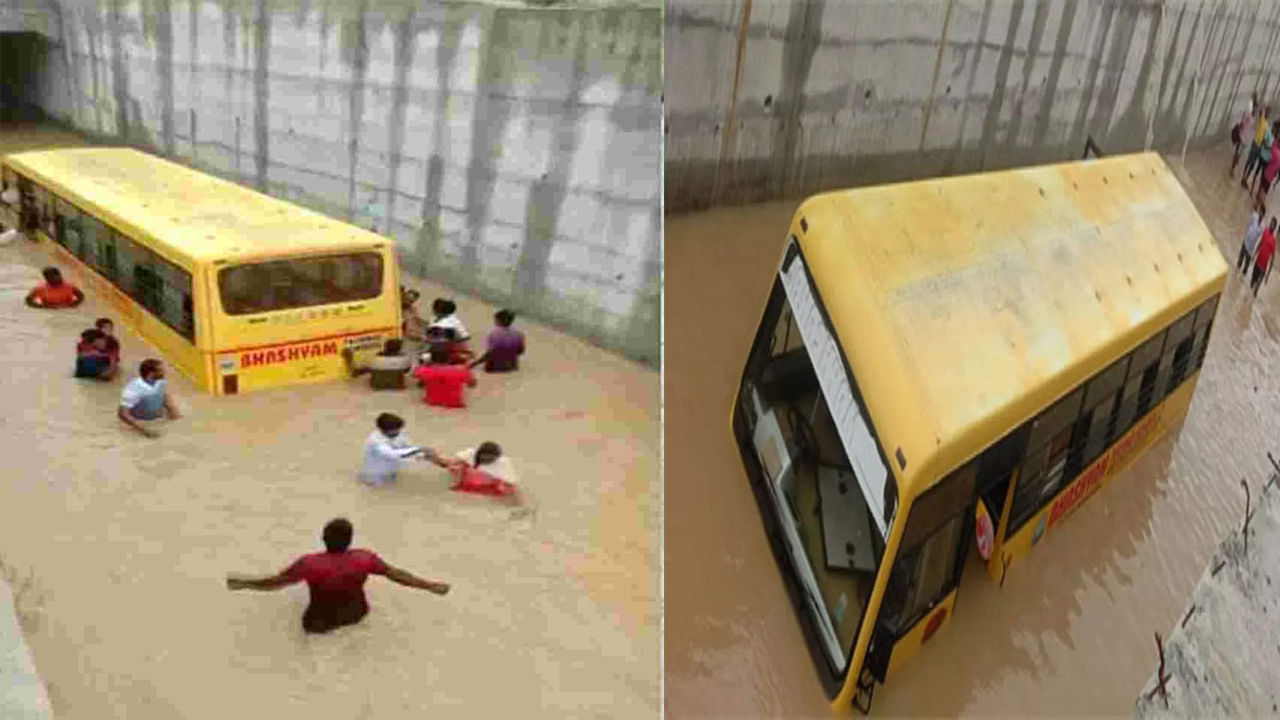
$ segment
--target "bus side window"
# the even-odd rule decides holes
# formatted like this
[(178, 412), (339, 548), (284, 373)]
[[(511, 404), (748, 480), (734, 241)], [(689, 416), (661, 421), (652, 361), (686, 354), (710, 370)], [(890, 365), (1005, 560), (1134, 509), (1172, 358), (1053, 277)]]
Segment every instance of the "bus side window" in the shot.
[(964, 551), (969, 546), (963, 541), (972, 515), (976, 489), (977, 463), (970, 462), (945, 478), (918, 498), (912, 505), (880, 614), (880, 623), (886, 626), (895, 637), (900, 637), (920, 620), (958, 584)]
[(1006, 538), (1011, 536), (1056, 493), (1066, 475), (1067, 458), (1080, 415), (1084, 393), (1082, 387), (1077, 389), (1040, 414), (1032, 423), (1027, 460), (1018, 476)]
[(1216, 312), (1218, 304), (1218, 296), (1214, 296), (1204, 303), (1197, 311), (1193, 334), (1195, 341), (1192, 350), (1192, 355), (1189, 370), (1197, 370), (1201, 368), (1207, 351), (1207, 342)]
[(1171, 328), (1165, 346), (1161, 363), (1161, 375), (1157, 382), (1163, 380), (1163, 384), (1158, 384), (1156, 389), (1161, 399), (1171, 393), (1181, 384), (1190, 360), (1193, 341), (1192, 332), (1196, 311), (1193, 310), (1177, 321)]
[(1068, 475), (1072, 477), (1095, 460), (1106, 447), (1118, 398), (1118, 391), (1123, 384), (1127, 369), (1128, 356), (1112, 364), (1087, 383), (1084, 404), (1085, 409), (1079, 422), (1077, 437), (1073, 444), (1073, 456), (1068, 465)]
[(114, 281), (117, 287), (127, 295), (134, 297), (135, 261), (136, 252), (133, 242), (127, 237), (113, 232), (114, 260), (116, 271)]
[[(1133, 417), (1124, 426), (1125, 431), (1149, 410), (1155, 400), (1155, 386), (1164, 344), (1168, 330), (1161, 332), (1136, 352), (1129, 373), (1129, 378), (1137, 378), (1139, 384)], [(1124, 431), (1118, 430), (1117, 435)]]

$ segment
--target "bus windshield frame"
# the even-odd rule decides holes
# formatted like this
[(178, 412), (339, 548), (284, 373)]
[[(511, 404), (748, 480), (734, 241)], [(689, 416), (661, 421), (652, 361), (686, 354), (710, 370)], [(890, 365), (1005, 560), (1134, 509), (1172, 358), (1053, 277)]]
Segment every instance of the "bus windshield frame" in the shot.
[(770, 523), (780, 553), (787, 558), (788, 582), (802, 611), (815, 656), (822, 655), (827, 688), (838, 687), (848, 672), (878, 576), (883, 570), (886, 540), (893, 529), (899, 500), (897, 483), (846, 358), (794, 236), (789, 242), (742, 379), (733, 417), (737, 438), (759, 500), (769, 509)]

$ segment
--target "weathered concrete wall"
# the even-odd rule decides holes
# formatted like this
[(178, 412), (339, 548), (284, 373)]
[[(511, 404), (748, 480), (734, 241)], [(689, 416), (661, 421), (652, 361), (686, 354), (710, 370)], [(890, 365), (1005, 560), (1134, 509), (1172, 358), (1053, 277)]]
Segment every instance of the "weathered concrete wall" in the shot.
[(1186, 613), (1163, 642), (1164, 656), (1136, 699), (1134, 717), (1143, 720), (1158, 718), (1245, 718), (1278, 717), (1280, 691), (1275, 682), (1280, 673), (1280, 565), (1280, 492), (1275, 484), (1280, 478), (1272, 474), (1266, 483), (1251, 483), (1250, 514), (1246, 539), (1243, 506), (1240, 526), (1223, 540), (1190, 597)]
[(565, 6), (561, 3), (418, 2), (414, 0), (226, 0), (64, 1), (55, 6), (64, 40), (53, 61), (42, 66), (45, 111), (95, 135), (126, 140), (398, 239), (408, 269), (653, 364), (659, 359), (661, 271), (661, 10), (653, 5)]
[(56, 40), (61, 36), (61, 30), (57, 22), (57, 13), (53, 11), (57, 0), (0, 0), (0, 33), (38, 33), (49, 39)]
[(1280, 3), (1265, 0), (731, 0), (667, 0), (664, 41), (671, 71), (666, 77), (665, 178), (668, 211), (806, 195), (824, 189), (1078, 158), (1089, 134), (1108, 152), (1178, 148), (1226, 141), (1231, 121), (1253, 90), (1280, 107)]
[(46, 687), (37, 673), (32, 656), (19, 624), (14, 604), (14, 597), (7, 578), (0, 575), (0, 718), (7, 720), (49, 720), (53, 715)]

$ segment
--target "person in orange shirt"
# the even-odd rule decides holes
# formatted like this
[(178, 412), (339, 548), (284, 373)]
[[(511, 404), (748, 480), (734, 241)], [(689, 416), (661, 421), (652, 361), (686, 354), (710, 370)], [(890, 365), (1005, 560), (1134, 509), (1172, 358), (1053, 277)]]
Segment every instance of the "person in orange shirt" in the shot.
[(83, 293), (73, 285), (64, 281), (59, 270), (53, 267), (48, 267), (42, 270), (46, 283), (35, 288), (27, 296), (25, 301), (28, 306), (36, 308), (49, 309), (68, 308), (75, 307), (82, 303), (84, 299)]

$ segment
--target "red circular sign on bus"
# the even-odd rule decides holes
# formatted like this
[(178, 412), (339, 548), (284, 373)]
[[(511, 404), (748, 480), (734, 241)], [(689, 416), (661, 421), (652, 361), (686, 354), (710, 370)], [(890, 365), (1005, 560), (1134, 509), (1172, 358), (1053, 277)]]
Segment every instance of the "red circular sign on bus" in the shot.
[(991, 555), (993, 546), (994, 532), (991, 520), (989, 514), (983, 512), (978, 513), (976, 532), (978, 549), (983, 560), (989, 559)]

